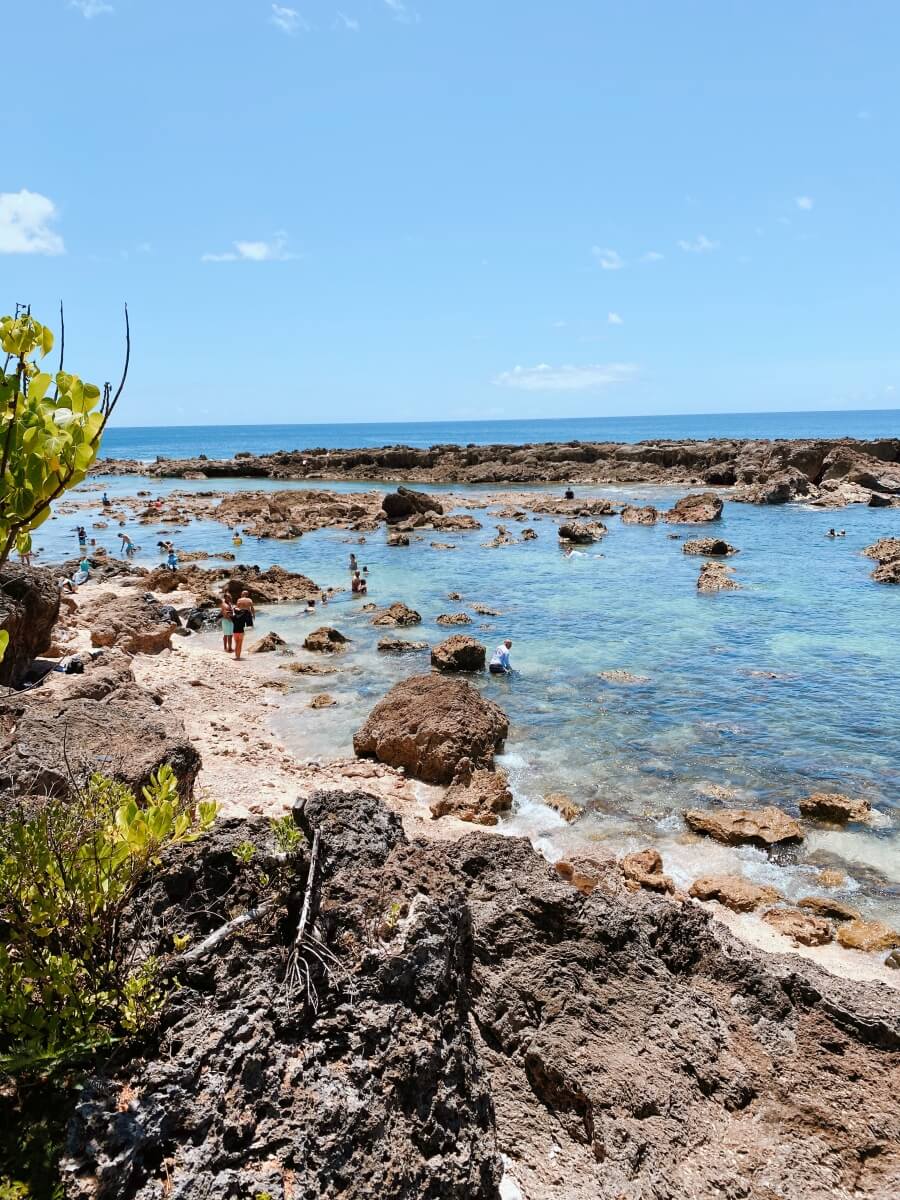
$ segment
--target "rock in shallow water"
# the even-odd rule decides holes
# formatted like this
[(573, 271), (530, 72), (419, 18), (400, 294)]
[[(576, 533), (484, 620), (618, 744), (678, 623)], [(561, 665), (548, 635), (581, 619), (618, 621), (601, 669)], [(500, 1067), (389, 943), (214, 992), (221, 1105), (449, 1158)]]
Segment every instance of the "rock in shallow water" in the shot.
[(836, 823), (843, 823), (862, 820), (871, 812), (871, 806), (866, 799), (855, 799), (842, 794), (822, 793), (815, 793), (799, 801), (800, 812), (805, 816)]
[(484, 645), (468, 635), (453, 635), (431, 649), (431, 664), (434, 669), (442, 673), (459, 672), (479, 672), (485, 670), (486, 652)]
[(399, 626), (404, 627), (421, 623), (421, 615), (416, 611), (402, 602), (395, 602), (372, 618), (372, 624), (376, 626)]
[(697, 494), (690, 494), (679, 499), (672, 508), (663, 514), (664, 520), (669, 523), (707, 523), (720, 519), (723, 509), (723, 500), (712, 492)]
[(303, 645), (306, 650), (324, 653), (339, 653), (345, 651), (349, 639), (334, 627), (322, 627), (311, 632), (305, 639)]
[(764, 903), (772, 903), (781, 898), (776, 888), (755, 884), (741, 875), (726, 875), (702, 876), (692, 884), (689, 894), (693, 897), (705, 901), (715, 900), (736, 912), (748, 912), (754, 910)]
[(857, 919), (846, 922), (838, 928), (837, 941), (846, 948), (867, 951), (889, 950), (900, 945), (900, 933), (883, 922)]
[(448, 787), (443, 795), (430, 805), (431, 815), (436, 819), (449, 814), (463, 821), (486, 826), (497, 825), (498, 814), (511, 810), (513, 799), (505, 772), (499, 771), (477, 770), (464, 782), (457, 782)]
[(766, 846), (803, 841), (803, 831), (798, 822), (777, 808), (769, 806), (759, 809), (737, 809), (710, 811), (704, 810), (688, 810), (683, 815), (689, 828), (696, 832), (706, 834), (721, 842), (730, 845), (748, 844)]

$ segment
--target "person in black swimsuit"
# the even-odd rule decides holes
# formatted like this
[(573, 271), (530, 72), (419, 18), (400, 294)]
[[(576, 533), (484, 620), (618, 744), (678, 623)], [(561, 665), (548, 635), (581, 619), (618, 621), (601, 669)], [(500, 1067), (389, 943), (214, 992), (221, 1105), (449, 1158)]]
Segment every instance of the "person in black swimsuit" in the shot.
[(249, 610), (235, 607), (232, 615), (233, 632), (234, 654), (236, 660), (240, 660), (244, 636), (246, 629), (252, 626), (252, 616)]

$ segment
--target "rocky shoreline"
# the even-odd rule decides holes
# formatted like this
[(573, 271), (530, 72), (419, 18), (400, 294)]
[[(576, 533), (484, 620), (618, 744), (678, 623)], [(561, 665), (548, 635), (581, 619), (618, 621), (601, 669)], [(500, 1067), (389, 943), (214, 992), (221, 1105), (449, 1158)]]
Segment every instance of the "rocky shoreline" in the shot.
[(851, 502), (881, 506), (900, 504), (900, 439), (859, 440), (851, 439), (765, 440), (716, 439), (708, 441), (661, 441), (634, 443), (551, 443), (516, 445), (439, 445), (424, 449), (396, 445), (373, 449), (330, 450), (317, 448), (279, 452), (258, 456), (243, 452), (228, 460), (159, 458), (150, 464), (134, 460), (103, 460), (94, 468), (97, 474), (193, 479), (250, 478), (282, 480), (356, 480), (427, 483), (530, 483), (698, 485), (735, 488), (733, 499), (754, 503), (778, 504), (798, 499), (835, 508)]
[[(276, 635), (250, 641), (240, 675), (217, 647), (189, 634), (214, 619), (219, 591), (247, 589), (262, 608), (320, 593), (314, 580), (275, 567), (206, 569), (194, 560), (175, 573), (97, 558), (92, 579), (62, 600), (44, 571), (11, 568), (2, 582), (0, 617), (29, 634), (24, 659), (79, 657), (79, 674), (53, 673), (38, 687), (0, 698), (0, 809), (35, 793), (66, 794), (74, 771), (101, 769), (138, 790), (161, 762), (171, 761), (185, 796), (215, 798), (222, 806), (217, 828), (167, 863), (159, 882), (136, 902), (151, 952), (166, 954), (172, 931), (201, 940), (227, 896), (249, 911), (256, 901), (232, 851), (247, 839), (263, 843), (269, 816), (290, 812), (308, 837), (321, 834), (322, 862), (317, 876), (307, 850), (285, 911), (228, 940), (211, 960), (176, 969), (179, 986), (158, 1030), (99, 1066), (71, 1108), (63, 1166), (66, 1197), (130, 1200), (299, 1195), (613, 1200), (620, 1197), (892, 1196), (900, 1170), (900, 1116), (889, 1073), (900, 1065), (900, 975), (883, 964), (900, 936), (828, 894), (789, 905), (775, 889), (734, 875), (704, 875), (682, 892), (653, 848), (616, 859), (598, 847), (549, 864), (524, 840), (471, 831), (491, 824), (513, 803), (495, 756), (506, 738), (507, 714), (464, 681), (484, 666), (483, 646), (450, 630), (431, 650), (432, 673), (410, 676), (382, 697), (353, 737), (356, 758), (299, 763), (269, 728), (289, 671), (340, 676), (343, 635), (327, 625), (308, 634), (300, 657)], [(443, 498), (403, 489), (353, 494), (313, 491), (171, 494), (147, 523), (186, 524), (201, 514), (265, 538), (338, 527), (362, 535), (384, 526), (386, 538), (480, 528), (471, 515), (445, 511)], [(708, 526), (721, 519), (722, 495), (710, 490), (685, 496), (668, 509), (621, 507), (603, 498), (528, 497), (530, 511), (557, 520), (560, 547), (600, 541), (617, 514), (624, 523)], [(803, 839), (805, 822), (867, 819), (858, 800), (836, 794), (810, 796), (799, 820), (775, 808), (684, 812), (687, 829), (719, 843), (778, 850)], [(327, 955), (316, 971), (317, 1003), (288, 1002), (284, 967), (304, 890), (314, 883), (313, 933)], [(739, 549), (715, 537), (681, 545), (702, 559), (700, 591), (735, 586), (722, 561)], [(445, 505), (480, 509), (511, 522), (524, 540), (524, 493), (487, 495)], [(371, 623), (404, 634), (421, 616), (402, 602), (371, 610)], [(870, 548), (878, 582), (897, 581), (898, 539), (884, 538)], [(428, 644), (385, 638), (384, 654), (429, 650)], [(549, 800), (566, 820), (578, 815), (564, 795)], [(838, 475), (834, 496), (865, 485)], [(488, 546), (515, 540), (505, 525)]]

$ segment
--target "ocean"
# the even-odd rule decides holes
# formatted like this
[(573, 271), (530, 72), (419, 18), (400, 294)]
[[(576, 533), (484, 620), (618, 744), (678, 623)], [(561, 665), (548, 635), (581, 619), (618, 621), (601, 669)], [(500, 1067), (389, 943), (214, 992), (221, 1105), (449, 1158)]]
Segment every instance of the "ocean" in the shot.
[(590, 441), (635, 442), (658, 439), (771, 438), (850, 437), (864, 439), (900, 436), (900, 409), (849, 411), (707, 414), (486, 421), (193, 426), (119, 427), (114, 424), (105, 433), (101, 457), (154, 461), (156, 457), (187, 458), (203, 453), (212, 459), (229, 458), (239, 451), (263, 454), (279, 450), (360, 448), (399, 444), (422, 448), (437, 444), (518, 444), (553, 441)]

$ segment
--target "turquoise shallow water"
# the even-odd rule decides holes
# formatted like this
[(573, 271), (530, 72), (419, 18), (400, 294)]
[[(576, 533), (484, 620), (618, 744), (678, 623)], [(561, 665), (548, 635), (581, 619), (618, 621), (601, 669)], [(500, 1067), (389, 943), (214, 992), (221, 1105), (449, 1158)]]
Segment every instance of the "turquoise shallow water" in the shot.
[[(607, 841), (618, 850), (656, 842), (679, 883), (703, 871), (738, 868), (764, 879), (776, 868), (760, 851), (729, 851), (685, 835), (679, 814), (684, 807), (720, 804), (708, 795), (710, 785), (734, 789), (736, 803), (772, 803), (794, 811), (799, 798), (819, 789), (868, 797), (876, 811), (872, 822), (843, 831), (813, 828), (803, 848), (780, 855), (778, 885), (803, 895), (815, 890), (813, 867), (842, 865), (866, 910), (896, 919), (900, 913), (900, 862), (896, 836), (900, 815), (900, 589), (872, 583), (862, 548), (880, 536), (900, 535), (900, 511), (852, 507), (833, 513), (795, 506), (768, 508), (727, 503), (716, 532), (741, 549), (731, 561), (743, 590), (702, 597), (694, 586), (701, 560), (685, 555), (669, 532), (702, 537), (710, 527), (625, 526), (611, 516), (603, 543), (566, 558), (557, 547), (556, 522), (547, 516), (533, 522), (539, 540), (487, 550), (495, 520), (478, 510), (486, 529), (464, 534), (428, 533), (408, 548), (387, 548), (382, 529), (358, 547), (345, 531), (325, 531), (290, 542), (248, 542), (238, 552), (244, 561), (304, 571), (322, 585), (344, 585), (350, 549), (369, 567), (370, 599), (386, 604), (401, 598), (424, 614), (424, 625), (396, 634), (432, 642), (452, 632), (433, 623), (439, 613), (467, 609), (446, 599), (450, 590), (503, 611), (500, 618), (478, 617), (467, 629), (492, 648), (503, 636), (513, 638), (514, 678), (479, 680), (512, 718), (506, 758), (518, 803), (507, 830), (527, 833), (552, 855), (589, 841)], [(327, 619), (353, 639), (340, 676), (292, 681), (276, 722), (279, 733), (300, 756), (318, 758), (350, 753), (352, 732), (396, 678), (427, 667), (427, 657), (385, 658), (374, 651), (380, 631), (348, 596), (341, 596), (312, 621), (291, 605), (269, 611), (260, 622), (298, 645), (307, 630)], [(83, 513), (48, 521), (38, 539), (48, 560), (75, 550), (73, 527)], [(196, 523), (172, 534), (183, 549), (232, 549), (221, 524)], [(105, 480), (111, 495), (209, 489), (209, 483)], [(568, 793), (588, 814), (576, 826), (566, 828), (541, 799), (552, 791)], [(684, 490), (635, 487), (583, 491), (666, 505)], [(597, 675), (614, 668), (649, 677), (646, 683), (616, 686)], [(313, 713), (306, 705), (315, 690), (329, 690), (340, 702), (336, 708)], [(146, 547), (137, 560), (152, 561), (157, 532), (138, 526), (131, 534)], [(430, 549), (432, 539), (457, 544), (451, 552)], [(847, 536), (833, 541), (823, 535), (835, 523)], [(114, 530), (97, 534), (113, 546)]]

